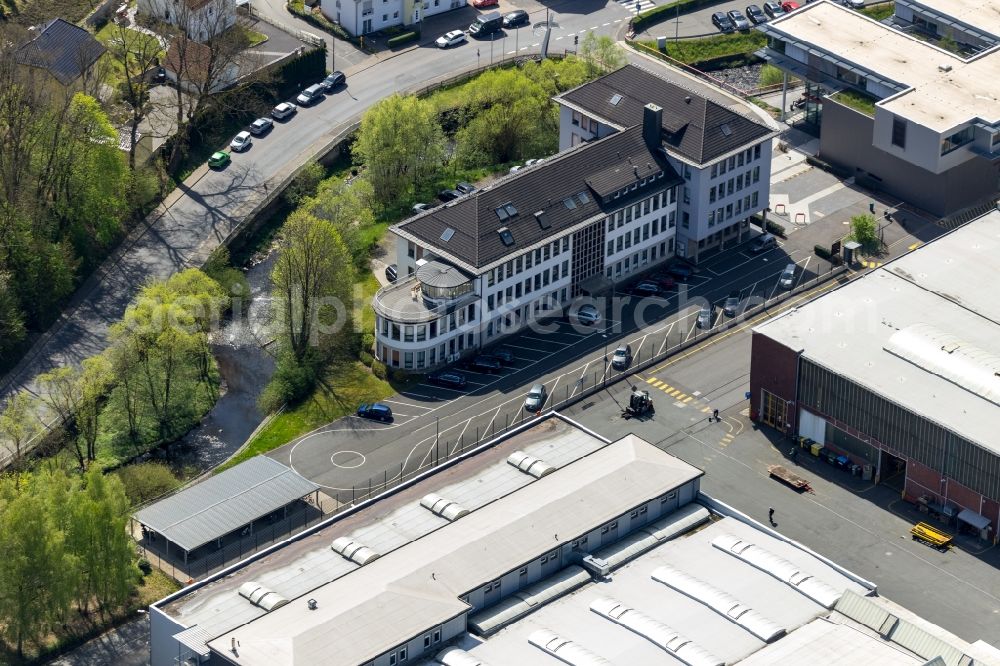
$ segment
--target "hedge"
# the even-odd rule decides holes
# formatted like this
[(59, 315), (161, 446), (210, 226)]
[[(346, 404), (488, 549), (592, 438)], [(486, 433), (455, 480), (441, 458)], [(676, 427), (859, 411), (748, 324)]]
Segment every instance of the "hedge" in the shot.
[(632, 20), (633, 29), (637, 32), (641, 31), (653, 24), (673, 18), (679, 13), (683, 14), (707, 6), (717, 4), (719, 0), (678, 0), (671, 3), (653, 8), (640, 13)]
[(822, 245), (818, 244), (814, 246), (814, 253), (819, 257), (825, 260), (830, 260), (831, 256), (832, 256), (829, 248)]
[(766, 231), (774, 235), (778, 236), (782, 238), (786, 238), (785, 229), (783, 225), (777, 223), (770, 219), (766, 219)]
[(393, 48), (418, 40), (420, 36), (419, 32), (411, 31), (410, 32), (406, 32), (390, 38), (386, 42), (388, 48)]

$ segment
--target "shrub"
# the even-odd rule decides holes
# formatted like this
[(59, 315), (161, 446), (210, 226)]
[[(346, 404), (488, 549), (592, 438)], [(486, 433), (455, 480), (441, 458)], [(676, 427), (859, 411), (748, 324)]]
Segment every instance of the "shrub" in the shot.
[(387, 369), (384, 363), (377, 360), (373, 360), (371, 367), (373, 374), (378, 378), (383, 380), (387, 379)]
[(145, 558), (140, 558), (137, 563), (138, 567), (143, 574), (144, 575), (148, 575), (152, 573), (152, 567), (150, 562)]
[(388, 48), (395, 48), (409, 43), (418, 40), (420, 36), (419, 32), (414, 32), (406, 32), (395, 36), (388, 39), (386, 43)]
[(399, 383), (403, 383), (407, 381), (409, 377), (409, 373), (401, 369), (396, 369), (391, 372), (391, 381)]
[(363, 353), (371, 353), (374, 348), (375, 344), (375, 337), (373, 333), (369, 332), (364, 332), (361, 337), (361, 346), (360, 351)]
[(832, 256), (828, 247), (818, 244), (814, 246), (814, 253), (819, 257), (826, 260), (830, 261)]
[(771, 233), (782, 238), (786, 238), (785, 227), (782, 225), (777, 223), (772, 220), (768, 219), (766, 222), (766, 231)]
[(269, 413), (276, 411), (283, 405), (287, 403), (295, 403), (305, 398), (312, 392), (317, 380), (317, 363), (311, 359), (307, 358), (300, 361), (292, 353), (282, 353), (278, 358), (275, 371), (271, 379), (259, 398), (258, 403), (262, 411)]
[(369, 352), (363, 351), (359, 353), (359, 358), (362, 364), (366, 366), (371, 366), (374, 361), (374, 357)]
[(127, 496), (133, 505), (137, 505), (163, 495), (177, 487), (180, 483), (171, 470), (166, 464), (158, 462), (149, 462), (125, 466), (115, 472), (122, 482)]

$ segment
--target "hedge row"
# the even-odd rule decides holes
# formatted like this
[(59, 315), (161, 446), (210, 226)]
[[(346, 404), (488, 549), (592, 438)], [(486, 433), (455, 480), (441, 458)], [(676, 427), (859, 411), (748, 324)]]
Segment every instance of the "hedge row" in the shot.
[(318, 15), (311, 10), (303, 6), (304, 3), (289, 1), (286, 5), (289, 12), (317, 27), (345, 41), (353, 43), (357, 46), (358, 40), (350, 35), (342, 26), (331, 21), (321, 14)]
[(632, 21), (633, 30), (640, 32), (649, 26), (676, 16), (678, 12), (682, 14), (707, 6), (716, 4), (719, 0), (676, 0), (676, 1), (647, 10), (638, 14)]
[(766, 219), (766, 231), (774, 235), (782, 238), (786, 238), (785, 227), (782, 225), (777, 223), (770, 219)]
[(405, 32), (388, 39), (386, 43), (389, 48), (394, 48), (418, 40), (420, 36), (419, 32), (411, 31), (409, 32)]

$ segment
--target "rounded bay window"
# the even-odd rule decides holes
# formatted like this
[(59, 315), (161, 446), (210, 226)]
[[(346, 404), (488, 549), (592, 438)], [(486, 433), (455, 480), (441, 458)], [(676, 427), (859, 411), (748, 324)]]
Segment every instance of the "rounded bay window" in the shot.
[(434, 302), (442, 302), (457, 299), (472, 292), (474, 288), (472, 279), (460, 269), (439, 261), (435, 260), (425, 263), (416, 270), (416, 277), (420, 284), (421, 292), (424, 298)]

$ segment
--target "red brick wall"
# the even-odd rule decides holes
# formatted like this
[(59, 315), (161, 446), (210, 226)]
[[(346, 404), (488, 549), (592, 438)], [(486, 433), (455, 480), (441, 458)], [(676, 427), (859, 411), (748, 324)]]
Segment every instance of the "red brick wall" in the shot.
[[(756, 414), (761, 404), (761, 391), (765, 390), (788, 401), (795, 401), (798, 353), (765, 335), (754, 332), (752, 336), (750, 385), (752, 413)], [(789, 410), (788, 419), (793, 428), (793, 433), (797, 428), (797, 405)]]
[(936, 502), (951, 504), (978, 513), (991, 520), (995, 535), (1000, 525), (1000, 503), (991, 500), (951, 479), (947, 479), (947, 483), (941, 483), (942, 477), (940, 473), (916, 461), (909, 460), (907, 465), (905, 491), (906, 497), (914, 501), (921, 496), (930, 495)]
[(939, 502), (943, 499), (944, 486), (941, 482), (941, 475), (936, 471), (912, 459), (907, 462), (905, 491), (908, 497), (915, 499), (923, 495), (929, 495)]

